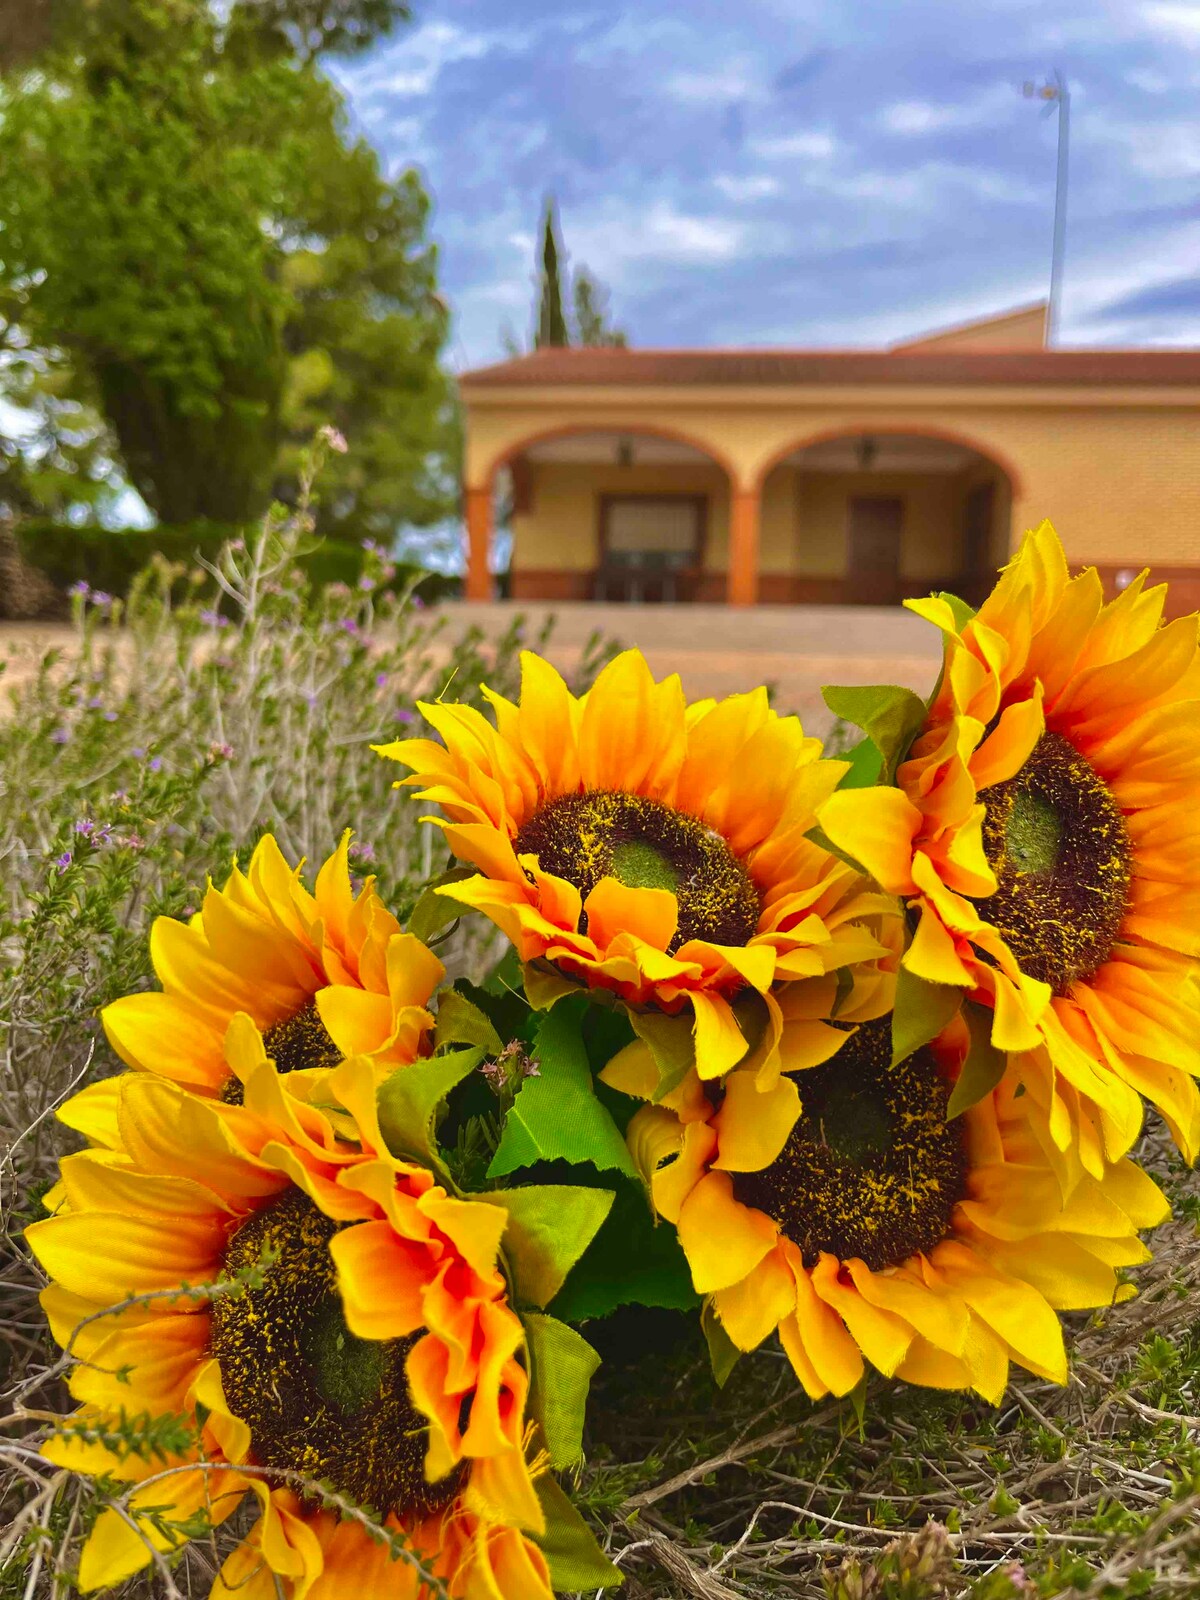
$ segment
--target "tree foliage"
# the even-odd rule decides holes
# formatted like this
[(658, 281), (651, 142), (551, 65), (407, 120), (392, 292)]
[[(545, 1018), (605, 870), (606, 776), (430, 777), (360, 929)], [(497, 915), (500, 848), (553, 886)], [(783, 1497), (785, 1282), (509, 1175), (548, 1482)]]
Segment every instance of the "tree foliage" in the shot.
[(447, 318), (435, 291), (435, 257), (425, 235), (429, 202), (412, 172), (389, 184), (368, 144), (348, 138), (341, 95), (312, 63), (318, 51), (357, 48), (406, 12), (388, 0), (243, 0), (221, 11), (190, 0), (63, 0), (58, 32), (33, 67), (10, 71), (0, 90), (0, 292), (5, 316), (38, 348), (63, 351), (111, 424), (129, 478), (163, 521), (246, 521), (294, 477), (296, 433), (329, 421), (355, 440), (325, 500), (324, 521), (389, 531), (405, 516), (425, 521), (445, 512), (448, 474), (435, 468), (453, 439), (453, 418), (438, 360)]
[(547, 203), (543, 221), (540, 278), (540, 296), (535, 343), (536, 348), (564, 346), (570, 343), (559, 270), (559, 249), (554, 204), (551, 198)]
[[(628, 342), (625, 333), (610, 324), (609, 291), (581, 264), (571, 276), (566, 270), (566, 255), (562, 245), (553, 197), (546, 202), (541, 231), (534, 327), (533, 348), (573, 346), (588, 347), (624, 347)], [(509, 330), (504, 337), (510, 355), (520, 355), (522, 349)], [(571, 313), (566, 310), (566, 291), (569, 286)]]

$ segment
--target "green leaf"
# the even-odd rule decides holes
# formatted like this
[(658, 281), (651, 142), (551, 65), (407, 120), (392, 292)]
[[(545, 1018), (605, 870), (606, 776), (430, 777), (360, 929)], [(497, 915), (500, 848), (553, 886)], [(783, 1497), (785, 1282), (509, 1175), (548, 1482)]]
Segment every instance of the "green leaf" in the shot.
[(444, 1166), (436, 1140), (436, 1127), (440, 1108), (451, 1090), (478, 1067), (484, 1056), (479, 1048), (469, 1048), (415, 1062), (398, 1068), (380, 1087), (378, 1101), (380, 1129), (391, 1153), (399, 1157), (414, 1157), (440, 1168)]
[(557, 1470), (574, 1465), (582, 1454), (582, 1437), (590, 1380), (601, 1362), (598, 1354), (582, 1335), (554, 1317), (532, 1312), (521, 1315), (530, 1359), (531, 1383), (529, 1406), (531, 1415), (539, 1423), (552, 1466)]
[(839, 758), (849, 762), (850, 769), (841, 780), (838, 788), (847, 789), (872, 786), (880, 781), (883, 759), (881, 751), (871, 738), (866, 737)]
[(1001, 1080), (1005, 1071), (1007, 1056), (991, 1043), (992, 1011), (973, 1004), (963, 1006), (971, 1038), (970, 1047), (958, 1079), (953, 1088), (947, 1108), (947, 1119), (952, 1120), (987, 1096)]
[(490, 1019), (462, 993), (452, 989), (442, 992), (439, 1000), (435, 1026), (435, 1046), (439, 1048), (447, 1044), (464, 1044), (478, 1046), (490, 1055), (499, 1054), (505, 1045)]
[(439, 888), (477, 875), (475, 869), (468, 867), (455, 867), (429, 881), (419, 896), (407, 920), (407, 930), (427, 944), (469, 910), (464, 904), (438, 893)]
[(601, 1550), (590, 1528), (556, 1480), (546, 1473), (535, 1482), (547, 1528), (536, 1540), (547, 1560), (554, 1590), (561, 1593), (587, 1591), (618, 1586), (623, 1580), (623, 1575)]
[(614, 1197), (612, 1190), (558, 1185), (538, 1185), (476, 1195), (477, 1200), (503, 1207), (510, 1217), (504, 1233), (504, 1249), (511, 1271), (517, 1302), (545, 1307), (562, 1286), (568, 1273), (587, 1248), (610, 1212)]
[(857, 687), (830, 686), (821, 690), (826, 704), (835, 715), (863, 730), (879, 750), (882, 758), (882, 780), (890, 784), (898, 766), (925, 720), (926, 703), (910, 689), (897, 686), (876, 685)]
[(820, 827), (815, 826), (806, 831), (805, 837), (824, 851), (860, 872), (864, 869), (856, 858), (836, 845)]
[(590, 1247), (571, 1272), (549, 1309), (556, 1316), (573, 1323), (604, 1317), (623, 1306), (633, 1304), (688, 1311), (701, 1303), (692, 1285), (690, 1270), (673, 1226), (655, 1222), (640, 1186), (620, 1183), (611, 1211)]
[(616, 1170), (633, 1177), (634, 1169), (624, 1140), (608, 1111), (596, 1096), (581, 1029), (585, 1001), (558, 1006), (542, 1017), (534, 1044), (539, 1076), (528, 1078), (521, 1087), (508, 1114), (501, 1140), (487, 1172), (489, 1178), (502, 1176), (540, 1161), (564, 1160), (576, 1164), (588, 1161), (599, 1170)]
[(706, 1339), (713, 1375), (718, 1387), (723, 1389), (737, 1362), (741, 1359), (742, 1353), (729, 1337), (716, 1315), (712, 1300), (705, 1301), (701, 1316), (701, 1327)]
[(631, 1008), (628, 1012), (629, 1020), (636, 1033), (649, 1048), (659, 1072), (659, 1080), (652, 1100), (659, 1101), (682, 1081), (695, 1062), (694, 1017), (690, 1010), (671, 1015), (659, 1011), (639, 1012)]
[(945, 591), (935, 592), (934, 598), (941, 600), (949, 607), (953, 614), (956, 625), (960, 632), (976, 615), (976, 609), (953, 593)]
[(957, 1013), (962, 1003), (964, 991), (957, 986), (934, 983), (914, 975), (902, 965), (898, 971), (892, 1023), (892, 1064), (897, 1065), (938, 1035)]

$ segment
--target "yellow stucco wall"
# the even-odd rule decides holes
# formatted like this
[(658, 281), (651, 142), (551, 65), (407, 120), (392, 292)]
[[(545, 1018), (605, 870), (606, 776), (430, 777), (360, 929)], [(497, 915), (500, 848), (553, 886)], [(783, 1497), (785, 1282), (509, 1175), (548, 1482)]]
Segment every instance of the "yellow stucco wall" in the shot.
[(600, 494), (705, 494), (708, 499), (708, 536), (705, 566), (709, 571), (724, 571), (728, 554), (729, 488), (725, 474), (715, 465), (606, 464), (544, 462), (530, 464), (532, 510), (513, 515), (513, 565), (519, 570), (591, 571), (598, 561), (598, 507)]
[[(1011, 511), (1016, 533), (1048, 516), (1056, 523), (1072, 562), (1200, 564), (1200, 390), (1047, 388), (882, 390), (760, 389), (744, 386), (567, 390), (549, 387), (464, 392), (468, 413), (467, 484), (486, 485), (496, 464), (528, 440), (568, 426), (636, 433), (639, 426), (687, 437), (712, 450), (744, 488), (755, 484), (772, 459), (809, 441), (839, 434), (927, 432), (960, 440), (1013, 467), (1019, 481)], [(763, 515), (762, 571), (782, 571), (786, 516), (769, 480)], [(554, 538), (576, 540), (578, 522), (556, 513)], [(588, 488), (587, 470), (555, 464), (553, 471), (575, 476), (581, 494)], [(560, 547), (552, 564), (563, 565), (567, 551)]]

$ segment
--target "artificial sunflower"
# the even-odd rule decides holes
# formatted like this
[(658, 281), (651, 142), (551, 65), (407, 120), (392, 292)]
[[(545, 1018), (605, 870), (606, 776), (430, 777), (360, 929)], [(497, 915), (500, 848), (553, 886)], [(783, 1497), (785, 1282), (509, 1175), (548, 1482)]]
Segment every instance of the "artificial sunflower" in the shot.
[(1130, 1147), (1142, 1121), (1141, 1093), (1159, 1108), (1189, 1161), (1200, 1151), (1200, 968), (1200, 656), (1195, 615), (1162, 624), (1165, 587), (1144, 588), (1144, 574), (1108, 605), (1095, 568), (1072, 578), (1051, 525), (1030, 534), (977, 614), (943, 596), (907, 603), (945, 633), (944, 671), (924, 724), (891, 788), (848, 789), (824, 802), (819, 821), (826, 834), (909, 906), (915, 932), (903, 963), (915, 977), (961, 988), (993, 1008), (992, 1043), (1021, 1057), (1016, 1067), (1047, 1112), (1060, 1147), (1076, 1141), (1093, 1174)]
[(282, 1072), (327, 1070), (351, 1054), (370, 1053), (386, 1068), (412, 1061), (425, 1050), (432, 1018), (426, 1006), (445, 969), (417, 938), (402, 931), (368, 879), (355, 897), (349, 876), (349, 831), (318, 873), (312, 894), (269, 834), (259, 842), (244, 873), (236, 867), (222, 890), (209, 884), (201, 910), (187, 923), (160, 916), (150, 937), (151, 960), (163, 989), (123, 997), (104, 1008), (101, 1019), (114, 1050), (130, 1066), (170, 1078), (195, 1093), (237, 1103), (243, 1089), (227, 1058), (226, 1037), (233, 1016), (246, 1013), (262, 1033), (267, 1051)]
[[(194, 1537), (201, 1523), (220, 1524), (251, 1494), (258, 1500), (258, 1520), (226, 1561), (211, 1593), (248, 1600), (357, 1600), (367, 1593), (414, 1600), (430, 1572), (461, 1600), (550, 1597), (549, 1569), (529, 1534), (545, 1527), (527, 1451), (525, 1338), (498, 1265), (505, 1210), (449, 1195), (427, 1169), (388, 1156), (375, 1121), (375, 1075), (370, 1063), (357, 1058), (332, 1071), (325, 1085), (359, 1124), (361, 1148), (335, 1138), (325, 1116), (288, 1093), (269, 1059), (247, 1078), (245, 1105), (226, 1110), (153, 1075), (128, 1074), (95, 1128), (97, 1147), (66, 1158), (52, 1201), (56, 1214), (28, 1229), (30, 1245), (52, 1280), (41, 1298), (57, 1340), (79, 1360), (70, 1381), (81, 1410), (43, 1450), (57, 1464), (130, 1486), (121, 1499), (101, 1512), (83, 1546), (78, 1583), (86, 1591), (117, 1583)], [(126, 1436), (135, 1418), (175, 1419), (156, 1456), (130, 1452)], [(366, 1506), (384, 1523), (394, 1543), (377, 1545), (352, 1508)]]
[(687, 705), (678, 675), (656, 684), (640, 652), (630, 650), (609, 663), (586, 695), (576, 699), (550, 664), (525, 652), (519, 705), (489, 692), (497, 726), (466, 705), (422, 705), (421, 711), (445, 743), (417, 738), (378, 748), (409, 767), (420, 798), (438, 803), (445, 817), (428, 819), (443, 828), (452, 851), (479, 872), (439, 892), (490, 916), (511, 940), (523, 962), (552, 971), (553, 980), (612, 991), (631, 1008), (693, 1013), (696, 1066), (706, 1079), (730, 1070), (751, 1048), (733, 1007), (737, 995), (766, 997), (779, 982), (824, 974), (878, 954), (879, 943), (861, 924), (882, 902), (866, 879), (807, 838), (817, 811), (846, 770), (845, 763), (820, 759), (820, 743), (805, 736), (798, 719), (773, 713), (765, 691)]
[(725, 1096), (698, 1094), (675, 1106), (644, 1105), (631, 1120), (627, 1139), (660, 1214), (675, 1224), (695, 1282), (738, 1350), (752, 1350), (776, 1329), (797, 1376), (811, 1397), (849, 1392), (862, 1377), (864, 1359), (889, 1376), (936, 1387), (973, 1389), (995, 1403), (1005, 1388), (1010, 1360), (1052, 1381), (1066, 1381), (1066, 1358), (1057, 1311), (1105, 1305), (1134, 1291), (1118, 1282), (1114, 1268), (1148, 1259), (1136, 1230), (1161, 1222), (1168, 1208), (1158, 1187), (1126, 1158), (1095, 1179), (1044, 1137), (1010, 1079), (955, 1120), (946, 1120), (951, 1083), (967, 1051), (967, 1027), (959, 1018), (938, 1040), (893, 1067), (889, 1017), (858, 1025), (828, 1062), (797, 1074), (801, 1114), (777, 1116), (764, 1132), (761, 1096), (735, 1072), (724, 1082)]

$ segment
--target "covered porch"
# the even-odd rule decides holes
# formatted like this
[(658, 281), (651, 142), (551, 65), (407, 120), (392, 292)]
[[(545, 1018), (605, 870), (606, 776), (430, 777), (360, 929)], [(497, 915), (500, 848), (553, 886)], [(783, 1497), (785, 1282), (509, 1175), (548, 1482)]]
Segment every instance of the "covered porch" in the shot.
[(750, 475), (741, 474), (716, 447), (669, 430), (642, 426), (560, 429), (521, 442), (493, 464), (488, 486), (467, 491), (468, 598), (483, 601), (495, 593), (492, 553), (497, 525), (512, 539), (507, 593), (516, 600), (648, 604), (830, 604), (889, 605), (939, 587), (977, 595), (1009, 549), (1013, 497), (1010, 477), (998, 463), (968, 441), (947, 434), (866, 424), (813, 433), (779, 448)]

